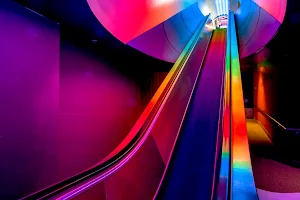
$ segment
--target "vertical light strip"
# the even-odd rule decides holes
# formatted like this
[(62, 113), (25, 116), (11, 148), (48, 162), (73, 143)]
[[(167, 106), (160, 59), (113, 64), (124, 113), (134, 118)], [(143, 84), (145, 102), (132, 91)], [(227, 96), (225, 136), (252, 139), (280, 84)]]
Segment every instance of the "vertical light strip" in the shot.
[(229, 29), (227, 29), (226, 50), (225, 71), (224, 97), (224, 102), (223, 123), (223, 133), (222, 148), (221, 161), (220, 170), (220, 174), (217, 191), (215, 200), (227, 199), (228, 194), (229, 180), (230, 158), (230, 153), (229, 155), (230, 147), (230, 39), (229, 35), (230, 35)]
[(225, 4), (226, 15), (228, 15), (229, 8), (228, 10), (228, 8), (229, 0), (224, 0), (226, 1)]
[(226, 0), (222, 0), (222, 4), (223, 12), (222, 14), (226, 14), (225, 8), (226, 10), (225, 5)]
[(216, 13), (216, 18), (219, 14), (219, 8), (220, 10), (219, 5), (219, 3), (218, 5), (219, 0), (215, 0), (214, 3), (215, 3)]
[(228, 4), (229, 4), (228, 0), (215, 0), (216, 16), (217, 17), (221, 16), (222, 15), (228, 15)]
[(237, 41), (236, 30), (234, 20), (234, 13), (230, 12), (229, 26), (230, 30), (231, 54), (231, 91), (232, 127), (231, 131), (232, 137), (231, 155), (232, 163), (232, 182), (231, 186), (232, 191), (231, 196), (233, 200), (251, 200), (258, 199), (252, 171), (249, 149), (248, 139), (245, 114), (244, 107), (242, 87), (240, 67)]
[(219, 0), (220, 5), (221, 9), (220, 15), (222, 15), (224, 11), (223, 4), (223, 0)]

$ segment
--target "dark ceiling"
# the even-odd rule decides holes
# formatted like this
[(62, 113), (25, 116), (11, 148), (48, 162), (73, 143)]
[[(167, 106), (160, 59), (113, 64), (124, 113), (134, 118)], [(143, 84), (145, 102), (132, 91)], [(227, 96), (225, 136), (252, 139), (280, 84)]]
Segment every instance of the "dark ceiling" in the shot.
[[(94, 16), (89, 7), (86, 0), (13, 0), (25, 6), (61, 24), (61, 29), (62, 37), (70, 41), (75, 44), (82, 46), (88, 46), (96, 49), (103, 54), (108, 54), (105, 56), (110, 56), (113, 54), (123, 54), (124, 50), (129, 51), (129, 54), (134, 54), (134, 57), (138, 56), (145, 59), (151, 60), (156, 66), (161, 65), (165, 69), (169, 68), (171, 64), (162, 64), (165, 62), (154, 61), (155, 59), (150, 58), (123, 44), (116, 39), (107, 31), (103, 27)], [(300, 43), (298, 34), (300, 29), (300, 0), (288, 0), (287, 11), (285, 19), (276, 36), (267, 46), (271, 51), (271, 60), (278, 65), (293, 63), (297, 60), (297, 52), (292, 49), (298, 49)], [(251, 57), (242, 61), (245, 63), (251, 62), (253, 59)]]
[(64, 36), (66, 36), (70, 39), (81, 43), (88, 42), (92, 42), (92, 40), (97, 40), (100, 42), (105, 42), (105, 40), (113, 38), (103, 27), (94, 16), (89, 7), (86, 0), (16, 0), (14, 1), (34, 11), (39, 13), (44, 16), (53, 20), (60, 23), (63, 31)]

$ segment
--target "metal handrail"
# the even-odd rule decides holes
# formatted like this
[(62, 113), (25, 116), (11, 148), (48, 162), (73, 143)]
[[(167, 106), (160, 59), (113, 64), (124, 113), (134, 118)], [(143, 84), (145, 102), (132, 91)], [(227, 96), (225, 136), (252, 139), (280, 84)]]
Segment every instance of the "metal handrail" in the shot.
[(254, 104), (254, 108), (255, 108), (260, 112), (270, 119), (274, 122), (279, 126), (283, 128), (284, 130), (291, 131), (300, 131), (300, 128), (289, 128), (283, 125), (275, 119), (260, 108), (255, 105)]
[(268, 114), (264, 111), (255, 105), (253, 106), (260, 112), (270, 119), (274, 122), (279, 126), (283, 128), (285, 131), (287, 128), (285, 126), (280, 123), (275, 119)]

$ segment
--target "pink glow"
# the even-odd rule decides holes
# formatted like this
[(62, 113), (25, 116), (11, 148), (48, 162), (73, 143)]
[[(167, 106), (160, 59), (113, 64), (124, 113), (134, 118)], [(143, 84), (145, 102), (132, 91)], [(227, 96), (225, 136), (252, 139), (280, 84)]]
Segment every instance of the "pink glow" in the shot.
[(281, 23), (282, 23), (285, 15), (286, 10), (287, 0), (252, 0), (256, 3), (262, 8), (265, 10), (275, 18)]
[[(179, 13), (178, 13), (164, 22), (156, 26), (150, 30), (142, 34), (129, 42), (127, 44), (146, 54), (159, 59), (174, 63), (177, 59), (184, 48), (201, 22), (205, 17), (201, 13), (198, 7), (198, 4), (194, 4)], [(153, 42), (153, 38), (155, 38), (155, 42)]]
[(90, 7), (94, 14), (104, 27), (110, 32), (117, 38), (124, 43), (126, 43), (143, 33), (147, 31), (171, 17), (194, 3), (198, 1), (194, 0), (150, 0), (109, 0), (105, 1), (101, 0), (87, 0)]

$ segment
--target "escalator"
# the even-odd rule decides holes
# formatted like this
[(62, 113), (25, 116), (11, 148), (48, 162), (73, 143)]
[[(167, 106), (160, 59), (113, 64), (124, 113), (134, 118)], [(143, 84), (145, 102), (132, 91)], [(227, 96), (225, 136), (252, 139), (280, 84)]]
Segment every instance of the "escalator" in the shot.
[[(227, 29), (212, 30), (207, 28), (208, 16), (200, 23), (198, 28), (160, 87), (124, 141), (108, 156), (93, 167), (75, 176), (23, 198), (24, 199), (106, 199), (114, 200), (157, 199), (213, 199), (217, 191), (218, 185), (221, 158), (223, 135), (223, 119), (225, 92), (226, 72), (225, 68), (226, 60)], [(223, 199), (227, 199), (227, 194), (222, 195)]]
[[(199, 25), (197, 30), (154, 96), (128, 135), (118, 147), (108, 156), (93, 167), (75, 176), (37, 192), (24, 197), (23, 199), (68, 199), (72, 198), (87, 199), (125, 199), (149, 199), (153, 198), (164, 172), (176, 139), (178, 134), (179, 129), (186, 113), (187, 107), (205, 56), (211, 37), (212, 31), (206, 28), (208, 16)], [(117, 193), (115, 188), (119, 188)]]
[(223, 85), (225, 68), (226, 44), (226, 29), (220, 29), (214, 31), (194, 92), (175, 148), (168, 168), (160, 189), (157, 195), (157, 199), (171, 200), (180, 199), (211, 199), (213, 193), (214, 183), (216, 172), (216, 152), (218, 152), (218, 140), (221, 134), (219, 128), (221, 123), (223, 95)]

